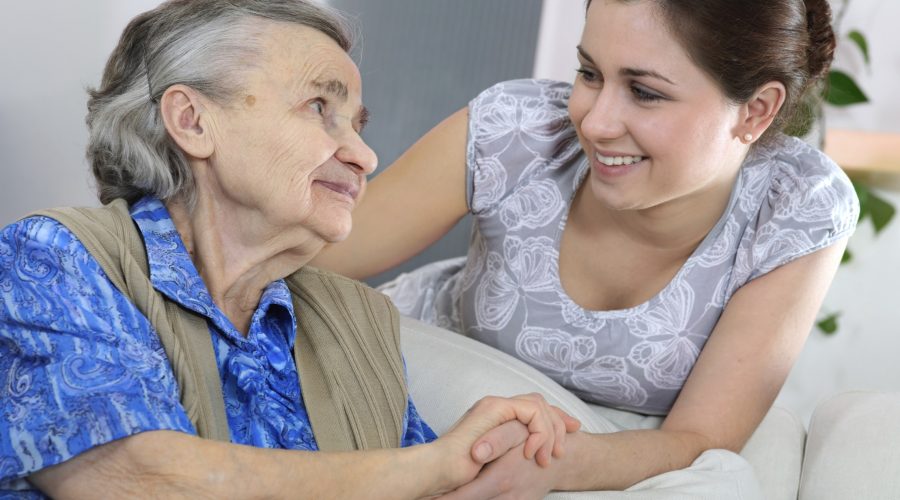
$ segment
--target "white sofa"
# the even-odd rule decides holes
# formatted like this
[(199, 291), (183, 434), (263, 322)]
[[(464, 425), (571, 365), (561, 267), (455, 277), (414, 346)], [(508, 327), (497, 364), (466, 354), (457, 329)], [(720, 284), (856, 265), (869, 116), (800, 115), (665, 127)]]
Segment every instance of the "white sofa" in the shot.
[[(820, 406), (814, 413), (808, 433), (796, 416), (784, 408), (773, 407), (740, 454), (751, 464), (764, 498), (773, 500), (882, 499), (900, 499), (900, 393), (853, 392), (837, 396)], [(511, 395), (532, 392), (542, 393), (548, 400), (582, 421), (584, 429), (593, 432), (608, 432), (623, 428), (652, 428), (658, 426), (661, 419), (586, 404), (540, 372), (514, 358), (466, 337), (404, 317), (401, 321), (401, 338), (409, 376), (411, 393), (420, 413), (439, 435), (443, 433), (472, 404), (485, 395)], [(550, 495), (569, 498), (603, 498), (604, 494), (582, 493), (575, 495)]]

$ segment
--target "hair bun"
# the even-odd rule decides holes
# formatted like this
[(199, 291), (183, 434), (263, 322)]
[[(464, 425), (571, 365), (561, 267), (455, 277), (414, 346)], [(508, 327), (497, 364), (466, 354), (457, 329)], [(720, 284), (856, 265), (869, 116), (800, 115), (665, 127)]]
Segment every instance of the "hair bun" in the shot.
[(831, 23), (832, 13), (828, 0), (805, 0), (807, 25), (809, 40), (807, 52), (808, 61), (807, 66), (811, 83), (825, 76), (830, 68), (833, 59), (836, 43)]

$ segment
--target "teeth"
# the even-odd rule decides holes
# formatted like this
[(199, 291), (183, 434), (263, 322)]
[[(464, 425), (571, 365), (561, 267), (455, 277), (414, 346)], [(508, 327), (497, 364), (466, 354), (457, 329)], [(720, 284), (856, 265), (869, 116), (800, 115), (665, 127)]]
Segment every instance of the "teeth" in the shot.
[(609, 157), (598, 154), (595, 155), (598, 161), (608, 166), (626, 165), (630, 165), (638, 162), (644, 159), (644, 157), (638, 156), (613, 156)]

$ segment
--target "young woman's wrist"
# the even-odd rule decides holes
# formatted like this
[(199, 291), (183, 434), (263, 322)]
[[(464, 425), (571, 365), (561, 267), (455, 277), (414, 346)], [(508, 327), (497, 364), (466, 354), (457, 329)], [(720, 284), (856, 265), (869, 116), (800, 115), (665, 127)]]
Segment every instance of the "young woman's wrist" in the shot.
[(589, 447), (601, 445), (595, 442), (597, 435), (584, 432), (575, 432), (567, 436), (565, 455), (560, 459), (554, 460), (553, 467), (557, 469), (556, 480), (553, 485), (553, 489), (559, 491), (581, 491), (589, 489), (590, 477), (595, 469), (590, 465), (592, 453)]

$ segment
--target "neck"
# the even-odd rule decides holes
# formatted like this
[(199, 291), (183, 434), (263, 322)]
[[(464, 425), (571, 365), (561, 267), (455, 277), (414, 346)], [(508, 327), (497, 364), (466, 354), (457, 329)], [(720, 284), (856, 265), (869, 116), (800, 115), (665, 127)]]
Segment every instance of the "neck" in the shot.
[(198, 183), (196, 204), (191, 210), (183, 200), (166, 201), (166, 206), (192, 260), (207, 288), (213, 301), (238, 330), (246, 336), (249, 330), (250, 321), (265, 288), (274, 281), (288, 276), (309, 262), (323, 244), (321, 240), (306, 232), (287, 231), (267, 225), (263, 215), (222, 201), (213, 190), (205, 189)]
[(632, 241), (642, 246), (686, 258), (692, 253), (718, 221), (726, 208), (737, 173), (736, 170), (733, 175), (722, 179), (689, 196), (668, 201), (653, 207), (635, 210), (613, 210), (603, 204), (590, 193), (586, 183), (582, 183), (576, 198), (576, 213), (581, 213), (580, 219), (597, 231), (604, 231), (612, 227)]

